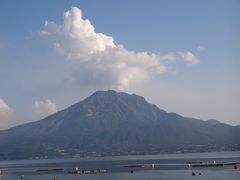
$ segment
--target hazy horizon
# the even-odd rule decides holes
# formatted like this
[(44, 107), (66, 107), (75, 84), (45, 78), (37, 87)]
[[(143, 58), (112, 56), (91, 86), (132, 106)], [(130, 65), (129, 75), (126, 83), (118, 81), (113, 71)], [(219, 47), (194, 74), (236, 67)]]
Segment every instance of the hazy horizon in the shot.
[[(23, 122), (19, 124), (16, 124), (10, 127), (4, 129), (2, 130), (6, 130), (13, 127), (19, 126), (32, 122), (40, 121), (48, 117), (49, 116), (53, 115), (52, 114), (48, 114), (50, 115), (47, 115), (41, 118), (42, 119), (37, 119), (27, 122)], [(84, 100), (90, 96), (94, 94), (90, 94), (90, 95), (81, 100), (77, 102), (75, 102), (69, 106), (64, 109), (60, 109), (56, 112), (52, 113), (54, 114), (61, 111), (66, 109)], [(216, 119), (198, 119), (200, 120), (206, 121), (210, 120), (214, 120), (214, 121), (216, 120), (220, 122), (220, 123), (224, 123), (230, 125), (232, 124), (229, 124)], [(118, 93), (127, 93), (123, 91), (117, 91), (109, 89), (110, 90), (102, 90), (105, 91), (114, 91)], [(178, 115), (188, 118), (194, 118), (196, 117), (190, 117), (179, 114)], [(175, 113), (177, 112), (167, 111), (169, 113)], [(153, 103), (150, 102), (146, 99), (147, 102), (151, 104)], [(233, 126), (239, 126), (238, 123), (237, 125), (231, 125)], [(162, 109), (161, 108), (159, 109), (164, 110), (166, 109)], [(139, 96), (139, 94), (134, 94), (137, 95)], [(97, 91), (99, 91), (98, 89)], [(197, 119), (199, 118), (196, 118)]]
[(159, 108), (170, 112), (174, 112), (186, 117), (191, 117), (204, 120), (215, 119), (227, 124), (240, 125), (240, 83), (238, 77), (240, 77), (240, 64), (238, 60), (240, 43), (239, 35), (240, 29), (240, 2), (236, 0), (210, 1), (192, 1), (188, 0), (178, 1), (140, 1), (134, 0), (130, 2), (126, 0), (117, 2), (109, 1), (104, 1), (97, 3), (85, 0), (78, 1), (70, 0), (42, 2), (3, 0), (0, 4), (0, 20), (1, 24), (0, 37), (0, 130), (28, 122), (39, 120), (84, 99), (95, 91), (112, 89), (142, 96), (150, 103), (156, 104)]

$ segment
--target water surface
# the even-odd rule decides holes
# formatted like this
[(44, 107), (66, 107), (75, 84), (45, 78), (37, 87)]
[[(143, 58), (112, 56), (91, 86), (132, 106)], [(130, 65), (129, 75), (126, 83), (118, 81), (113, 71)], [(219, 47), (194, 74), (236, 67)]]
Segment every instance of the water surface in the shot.
[[(127, 180), (152, 180), (159, 179), (157, 180), (193, 179), (202, 180), (200, 179), (209, 180), (220, 179), (236, 180), (240, 180), (240, 163), (236, 170), (234, 166), (208, 167), (189, 168), (186, 163), (187, 161), (208, 162), (226, 163), (229, 162), (240, 162), (240, 152), (214, 152), (209, 153), (198, 153), (176, 154), (154, 155), (123, 156), (105, 157), (95, 157), (73, 158), (54, 159), (32, 160), (6, 161), (0, 161), (0, 169), (1, 171), (0, 180), (7, 180), (20, 179), (21, 175), (24, 175), (24, 179), (35, 180), (46, 179), (73, 180), (77, 179), (90, 180), (112, 180), (110, 179), (118, 180), (122, 179)], [(106, 169), (108, 173), (94, 174), (74, 174), (68, 173), (73, 171), (77, 167), (84, 170), (91, 169)], [(135, 167), (123, 167), (125, 166), (134, 164), (154, 164), (154, 168), (148, 167), (143, 168)], [(195, 176), (191, 175), (195, 172)]]

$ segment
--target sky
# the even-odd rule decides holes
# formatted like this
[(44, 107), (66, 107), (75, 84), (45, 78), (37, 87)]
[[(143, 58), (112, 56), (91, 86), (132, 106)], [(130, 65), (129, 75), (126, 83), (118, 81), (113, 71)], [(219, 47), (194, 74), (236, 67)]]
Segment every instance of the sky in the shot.
[(97, 90), (105, 90), (112, 89), (140, 95), (145, 97), (148, 102), (156, 104), (159, 108), (188, 117), (198, 118), (203, 120), (214, 119), (233, 125), (240, 125), (240, 80), (239, 62), (240, 52), (240, 1), (236, 0), (179, 0), (123, 0), (119, 1), (107, 0), (53, 0), (49, 1), (13, 0), (0, 0), (0, 129), (5, 129), (17, 125), (41, 119), (82, 100)]

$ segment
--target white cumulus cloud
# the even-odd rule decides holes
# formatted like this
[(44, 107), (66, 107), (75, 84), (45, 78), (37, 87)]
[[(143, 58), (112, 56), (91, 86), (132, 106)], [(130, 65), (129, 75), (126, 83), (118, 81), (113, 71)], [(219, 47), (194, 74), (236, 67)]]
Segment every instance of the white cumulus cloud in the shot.
[(33, 108), (35, 112), (36, 113), (42, 117), (44, 117), (54, 113), (57, 112), (57, 105), (53, 102), (52, 101), (47, 99), (48, 100), (42, 101), (35, 101), (33, 105)]
[(10, 120), (11, 120), (12, 112), (13, 112), (12, 108), (8, 106), (6, 102), (2, 99), (0, 97), (0, 129), (3, 129), (8, 128), (11, 123)]
[(167, 68), (163, 61), (169, 58), (172, 60), (183, 60), (192, 63), (197, 63), (198, 59), (190, 51), (186, 52), (179, 52), (162, 55), (145, 52), (136, 52), (127, 50), (123, 45), (114, 44), (114, 38), (105, 34), (96, 32), (94, 27), (88, 19), (83, 19), (81, 10), (76, 7), (72, 7), (70, 10), (64, 13), (64, 19), (63, 24), (57, 24), (53, 22), (46, 21), (43, 29), (40, 33), (41, 36), (49, 38), (53, 44), (56, 51), (65, 58), (72, 61), (77, 62), (77, 64), (72, 72), (73, 81), (77, 82), (78, 84), (108, 88), (119, 89), (121, 90), (126, 89), (133, 83), (140, 83), (148, 79), (153, 76), (166, 72)]

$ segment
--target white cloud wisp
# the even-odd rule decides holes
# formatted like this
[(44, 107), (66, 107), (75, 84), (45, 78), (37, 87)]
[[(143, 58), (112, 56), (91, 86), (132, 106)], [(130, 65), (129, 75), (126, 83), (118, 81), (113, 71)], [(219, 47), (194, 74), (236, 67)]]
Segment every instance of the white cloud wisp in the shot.
[(42, 101), (35, 101), (33, 105), (33, 109), (35, 113), (42, 117), (44, 117), (52, 114), (56, 112), (57, 112), (57, 105), (53, 102), (52, 101), (47, 99), (48, 100)]
[(0, 97), (0, 130), (3, 129), (8, 128), (11, 124), (11, 122), (10, 122), (13, 111), (11, 107), (8, 106), (6, 102), (2, 99)]

